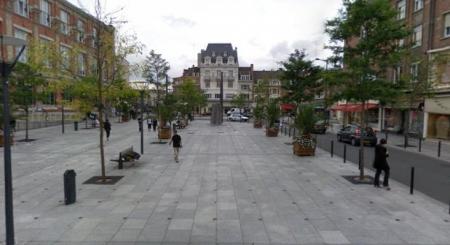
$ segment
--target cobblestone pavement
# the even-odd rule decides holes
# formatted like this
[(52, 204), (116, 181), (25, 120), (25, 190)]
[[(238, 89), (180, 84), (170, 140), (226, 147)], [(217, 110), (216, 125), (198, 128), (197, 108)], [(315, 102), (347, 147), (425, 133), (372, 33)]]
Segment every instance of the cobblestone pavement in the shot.
[[(157, 138), (154, 132), (146, 133), (145, 153), (136, 164), (126, 164), (123, 170), (117, 169), (117, 163), (107, 163), (107, 175), (124, 175), (117, 185), (105, 186), (82, 184), (85, 180), (100, 173), (98, 141), (98, 130), (92, 129), (76, 131), (68, 130), (63, 136), (59, 127), (31, 130), (31, 137), (38, 140), (30, 143), (18, 143), (13, 149), (14, 196), (16, 240), (21, 244), (246, 244), (450, 244), (450, 217), (447, 206), (420, 193), (410, 196), (407, 187), (394, 181), (390, 184), (393, 190), (376, 189), (369, 185), (354, 185), (340, 176), (358, 174), (354, 164), (343, 164), (341, 159), (331, 157), (319, 149), (315, 157), (300, 158), (293, 155), (287, 137), (266, 138), (263, 129), (253, 129), (250, 123), (234, 123), (226, 122), (223, 126), (211, 127), (206, 120), (196, 120), (187, 128), (181, 131), (183, 146), (180, 157), (180, 163), (175, 163), (171, 147), (166, 144), (149, 144)], [(106, 142), (106, 160), (117, 158), (118, 152), (132, 145), (138, 151), (140, 139), (136, 120), (125, 124), (113, 124), (110, 141)], [(63, 205), (63, 174), (66, 169), (74, 169), (77, 174), (77, 203), (67, 206)], [(4, 240), (4, 211), (0, 215), (0, 237)], [(0, 209), (3, 210), (3, 171), (1, 177)], [(23, 137), (18, 132), (17, 138)]]

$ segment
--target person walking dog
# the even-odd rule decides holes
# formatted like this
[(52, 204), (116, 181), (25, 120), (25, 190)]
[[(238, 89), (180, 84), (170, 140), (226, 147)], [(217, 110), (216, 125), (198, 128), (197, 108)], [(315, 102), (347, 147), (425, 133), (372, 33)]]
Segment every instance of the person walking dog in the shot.
[(106, 132), (107, 141), (109, 141), (109, 138), (111, 130), (111, 124), (107, 118), (106, 121), (104, 123), (104, 125), (103, 125)]
[(174, 135), (173, 135), (169, 144), (170, 146), (173, 142), (174, 156), (174, 158), (177, 163), (179, 162), (178, 158), (180, 149), (181, 147), (182, 149), (181, 136), (177, 134), (177, 131), (174, 131)]
[(374, 179), (374, 186), (379, 188), (380, 186), (379, 179), (382, 171), (383, 173), (384, 171), (384, 175), (383, 186), (388, 190), (390, 190), (389, 183), (390, 168), (387, 161), (387, 156), (388, 158), (389, 154), (385, 146), (387, 142), (386, 139), (381, 139), (379, 144), (376, 145), (375, 150), (375, 157), (374, 161), (373, 166), (376, 170), (375, 176)]

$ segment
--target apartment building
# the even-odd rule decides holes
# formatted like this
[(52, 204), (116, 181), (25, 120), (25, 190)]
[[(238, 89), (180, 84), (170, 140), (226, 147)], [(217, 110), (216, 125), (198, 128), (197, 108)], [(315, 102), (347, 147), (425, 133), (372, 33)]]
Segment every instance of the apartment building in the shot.
[[(29, 42), (36, 41), (41, 44), (55, 44), (62, 57), (61, 61), (65, 67), (71, 70), (71, 73), (77, 76), (85, 76), (96, 71), (96, 63), (93, 55), (95, 54), (97, 36), (99, 32), (96, 28), (100, 25), (104, 25), (93, 16), (87, 13), (65, 0), (0, 0), (0, 33), (7, 36), (13, 36), (25, 40)], [(55, 104), (60, 98), (60, 94), (51, 94), (48, 103)], [(27, 49), (18, 60), (22, 62), (27, 62), (28, 58)], [(113, 41), (114, 33), (114, 28), (108, 25), (106, 29)], [(12, 56), (16, 54), (19, 50), (8, 50), (8, 55)], [(72, 52), (75, 48), (78, 52)]]

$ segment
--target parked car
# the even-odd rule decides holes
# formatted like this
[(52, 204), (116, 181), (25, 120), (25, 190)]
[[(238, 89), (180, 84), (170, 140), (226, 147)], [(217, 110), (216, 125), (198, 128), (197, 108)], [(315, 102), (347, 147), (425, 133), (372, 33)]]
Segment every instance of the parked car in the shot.
[(242, 113), (243, 111), (243, 109), (237, 108), (231, 108), (227, 113), (228, 116), (232, 114), (238, 113)]
[(351, 124), (346, 126), (337, 133), (337, 140), (340, 142), (348, 142), (355, 146), (361, 144), (361, 139), (363, 135), (363, 143), (368, 145), (375, 146), (377, 143), (377, 139), (376, 135), (374, 131), (371, 127), (367, 127), (363, 130), (359, 125)]
[(324, 120), (320, 120), (316, 122), (314, 126), (313, 133), (318, 134), (325, 134), (328, 127), (328, 122)]
[(240, 114), (241, 113), (234, 113), (227, 117), (228, 122), (229, 121), (245, 121), (245, 122), (249, 120), (249, 118)]

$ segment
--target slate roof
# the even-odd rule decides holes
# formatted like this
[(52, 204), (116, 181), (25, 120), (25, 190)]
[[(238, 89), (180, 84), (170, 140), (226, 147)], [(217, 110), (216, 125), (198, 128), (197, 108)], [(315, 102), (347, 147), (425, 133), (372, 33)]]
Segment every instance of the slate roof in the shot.
[(204, 58), (207, 56), (211, 57), (211, 62), (214, 63), (216, 62), (216, 57), (221, 55), (223, 59), (223, 63), (226, 64), (228, 60), (228, 56), (233, 56), (234, 58), (234, 62), (238, 64), (238, 60), (237, 49), (233, 49), (233, 47), (231, 43), (209, 43), (207, 46), (206, 50), (201, 50), (200, 56), (201, 60), (201, 62), (204, 62)]

